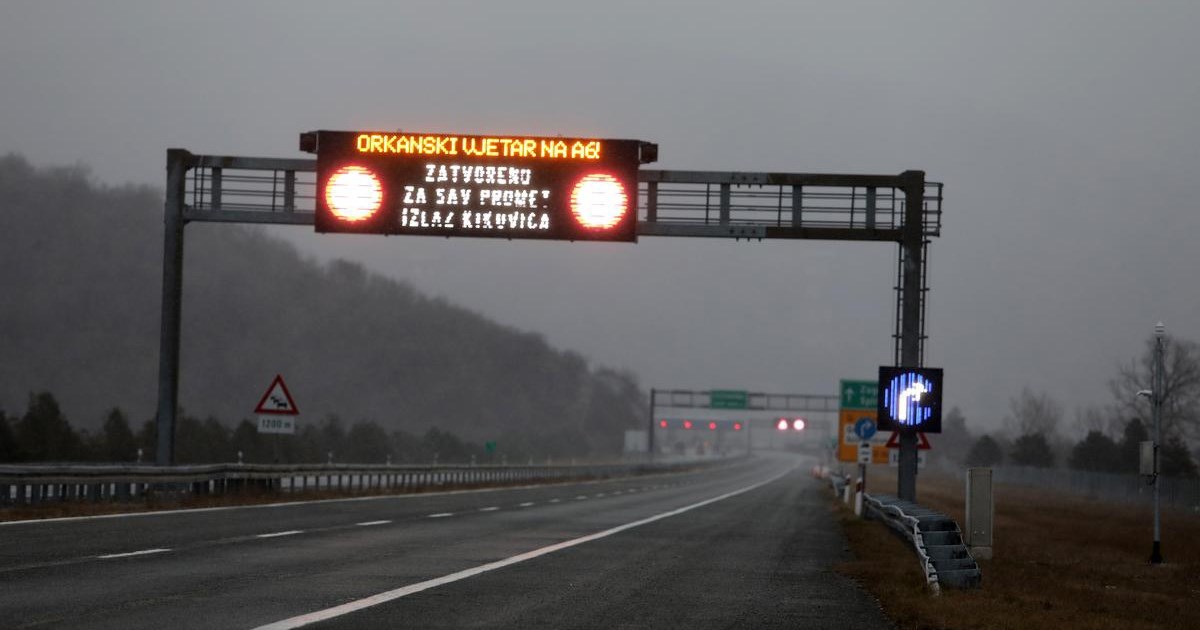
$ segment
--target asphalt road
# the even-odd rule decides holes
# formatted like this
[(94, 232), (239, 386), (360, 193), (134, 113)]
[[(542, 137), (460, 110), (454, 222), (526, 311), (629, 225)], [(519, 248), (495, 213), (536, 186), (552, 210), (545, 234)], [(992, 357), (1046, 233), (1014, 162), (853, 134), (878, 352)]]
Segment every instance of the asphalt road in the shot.
[(714, 471), (567, 485), (361, 499), (0, 525), (0, 628), (255, 628), (259, 627), (364, 628), (889, 628), (876, 603), (829, 567), (846, 553), (823, 488), (808, 476), (806, 463), (795, 456), (760, 455), (749, 461)]

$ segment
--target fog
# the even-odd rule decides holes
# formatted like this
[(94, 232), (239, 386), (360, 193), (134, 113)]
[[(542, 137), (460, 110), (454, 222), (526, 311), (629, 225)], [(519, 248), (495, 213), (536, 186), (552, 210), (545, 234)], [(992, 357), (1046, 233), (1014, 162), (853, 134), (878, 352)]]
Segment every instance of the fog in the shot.
[[(37, 164), (87, 164), (98, 182), (163, 184), (165, 149), (179, 146), (197, 153), (297, 157), (297, 133), (314, 129), (372, 129), (638, 138), (660, 144), (659, 168), (893, 174), (914, 168), (947, 185), (943, 235), (932, 243), (926, 363), (946, 368), (946, 405), (961, 407), (971, 427), (998, 427), (1011, 399), (1025, 386), (1049, 393), (1068, 408), (1106, 403), (1117, 364), (1136, 356), (1159, 319), (1177, 336), (1200, 339), (1200, 250), (1191, 243), (1200, 230), (1193, 185), (1199, 163), (1200, 5), (1188, 2), (837, 2), (515, 2), (210, 2), (177, 6), (156, 2), (5, 2), (0, 12), (0, 153), (19, 152)], [(834, 394), (839, 378), (869, 378), (892, 357), (896, 245), (883, 243), (762, 242), (645, 238), (636, 245), (317, 235), (301, 227), (272, 229), (315, 259), (347, 258), (583, 354), (596, 363), (633, 370), (643, 386)]]

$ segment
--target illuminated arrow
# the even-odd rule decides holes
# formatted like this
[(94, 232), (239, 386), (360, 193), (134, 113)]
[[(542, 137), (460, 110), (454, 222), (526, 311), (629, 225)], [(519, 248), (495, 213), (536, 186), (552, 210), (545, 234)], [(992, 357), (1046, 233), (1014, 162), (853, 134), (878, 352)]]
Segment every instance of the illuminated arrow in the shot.
[(919, 403), (921, 395), (928, 392), (923, 382), (916, 382), (901, 392), (898, 400), (897, 409), (897, 420), (904, 424), (908, 424), (908, 412), (910, 399), (914, 403)]

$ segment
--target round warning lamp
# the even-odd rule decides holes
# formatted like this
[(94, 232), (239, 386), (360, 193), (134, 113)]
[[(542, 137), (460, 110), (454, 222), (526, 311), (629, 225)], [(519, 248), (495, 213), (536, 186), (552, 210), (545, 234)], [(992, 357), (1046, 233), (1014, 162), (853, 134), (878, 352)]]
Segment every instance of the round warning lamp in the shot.
[(576, 183), (570, 195), (570, 207), (574, 216), (582, 227), (593, 230), (602, 230), (614, 227), (626, 214), (629, 198), (622, 183), (609, 174), (594, 173), (585, 176)]
[(379, 179), (372, 171), (360, 166), (343, 166), (335, 171), (327, 180), (325, 192), (325, 200), (330, 210), (336, 218), (349, 222), (356, 222), (368, 219), (382, 206), (382, 186)]

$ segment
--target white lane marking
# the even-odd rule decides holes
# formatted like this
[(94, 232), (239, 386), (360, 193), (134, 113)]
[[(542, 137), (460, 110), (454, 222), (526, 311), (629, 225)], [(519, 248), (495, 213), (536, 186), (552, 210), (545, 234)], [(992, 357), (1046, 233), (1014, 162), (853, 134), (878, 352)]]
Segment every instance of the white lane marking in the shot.
[(612, 493), (614, 496), (618, 496), (624, 493), (622, 492), (624, 491), (618, 490), (617, 491), (613, 491)]
[(499, 507), (495, 506), (490, 506), (488, 507), (480, 508), (479, 511), (482, 512), (487, 512), (496, 511), (500, 509)]
[(598, 493), (593, 496), (596, 498), (601, 498), (606, 496), (606, 494), (604, 493)]
[(777, 480), (794, 471), (793, 467), (769, 479), (696, 503), (581, 537), (565, 541), (440, 577), (409, 585), (329, 608), (293, 617), (254, 628), (254, 630), (288, 630), (335, 618), (433, 588), (465, 579), (616, 534), (631, 529), (680, 514), (745, 493)]
[(632, 488), (625, 491), (627, 493), (634, 493), (638, 492), (638, 490), (633, 488)]
[(550, 500), (549, 499), (549, 503), (557, 503), (561, 502), (561, 499), (557, 498), (555, 498)]
[(388, 524), (392, 522), (391, 520), (378, 520), (374, 521), (361, 522), (355, 524), (358, 526), (372, 526)]
[(131, 552), (102, 555), (96, 557), (100, 559), (108, 559), (128, 557), (162, 553), (172, 551), (168, 548), (156, 548), (154, 549), (150, 549)]
[(519, 503), (519, 507), (525, 508), (526, 507), (530, 507), (536, 505), (536, 503), (532, 502), (525, 502), (520, 504)]
[(589, 498), (585, 495), (579, 495), (575, 497), (575, 500), (585, 500)]
[(449, 517), (455, 514), (451, 512), (445, 512), (441, 513), (430, 514), (427, 518), (440, 518)]
[(283, 531), (264, 534), (256, 535), (256, 538), (270, 538), (286, 536), (295, 535), (303, 533), (303, 530), (286, 530), (288, 531)]

